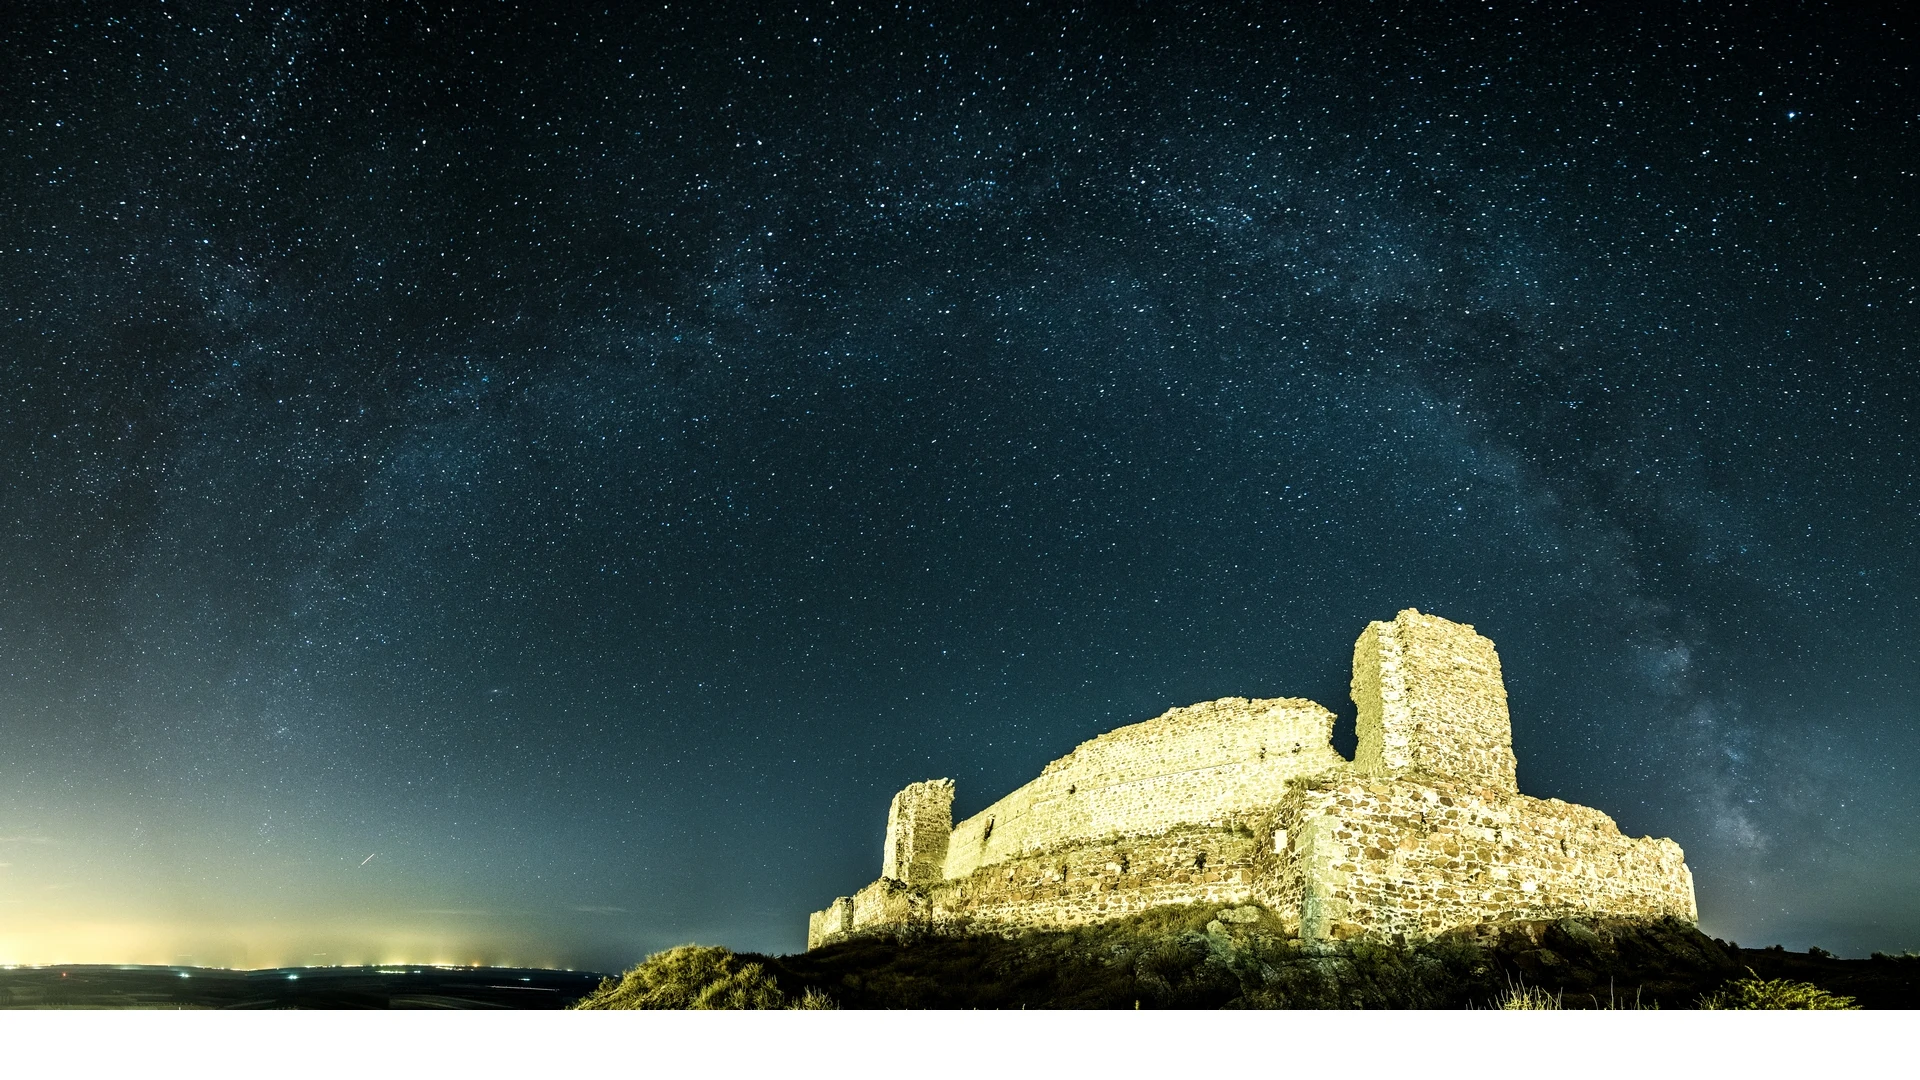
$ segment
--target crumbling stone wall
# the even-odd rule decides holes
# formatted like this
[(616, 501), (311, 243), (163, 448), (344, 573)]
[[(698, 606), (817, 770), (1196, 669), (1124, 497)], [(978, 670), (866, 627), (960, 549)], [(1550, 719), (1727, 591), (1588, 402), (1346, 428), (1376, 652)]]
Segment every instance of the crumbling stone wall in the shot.
[(914, 784), (897, 796), (890, 811), (882, 879), (809, 918), (809, 948), (855, 934), (1081, 925), (1174, 903), (1260, 903), (1307, 941), (1376, 936), (1417, 940), (1475, 924), (1548, 921), (1569, 915), (1697, 920), (1691, 875), (1674, 841), (1625, 837), (1600, 810), (1518, 794), (1501, 664), (1492, 643), (1468, 626), (1407, 609), (1390, 622), (1371, 623), (1355, 645), (1352, 692), (1359, 709), (1357, 758), (1349, 764), (1330, 748), (1332, 714), (1306, 699), (1219, 699), (1108, 732), (1048, 765), (1041, 776), (943, 834), (953, 795), (949, 780)]
[(1593, 808), (1517, 795), (1503, 797), (1458, 781), (1406, 777), (1388, 778), (1336, 774), (1303, 784), (1285, 798), (1271, 822), (1271, 857), (1262, 857), (1260, 902), (1298, 916), (1301, 936), (1307, 940), (1342, 939), (1368, 934), (1420, 939), (1472, 924), (1549, 920), (1589, 912), (1631, 918), (1697, 920), (1692, 881), (1679, 846), (1669, 839), (1623, 837), (1610, 817)]
[(840, 897), (823, 910), (811, 913), (809, 917), (807, 949), (816, 948), (828, 941), (845, 937), (853, 931), (853, 903), (851, 897)]
[(942, 879), (952, 829), (951, 810), (955, 786), (950, 778), (911, 784), (895, 796), (891, 803), (884, 842), (881, 876), (910, 884), (928, 884)]
[(1086, 742), (1047, 766), (1041, 776), (954, 827), (942, 876), (960, 879), (983, 867), (1072, 840), (1116, 834), (1148, 833), (1182, 823), (1218, 821), (1277, 801), (1289, 780), (1344, 764), (1330, 743), (1333, 714), (1307, 699), (1223, 699), (1172, 710), (1154, 719), (1117, 729)]
[(1467, 626), (1406, 608), (1391, 622), (1371, 622), (1355, 644), (1351, 693), (1358, 709), (1355, 769), (1371, 773), (1422, 772), (1452, 777), (1505, 792), (1517, 792), (1510, 718), (1499, 659), (1492, 642)]
[(1222, 825), (1188, 825), (1145, 836), (1113, 836), (1086, 842), (1071, 842), (1003, 861), (962, 878), (916, 890), (885, 878), (815, 914), (809, 921), (809, 948), (858, 933), (931, 932), (994, 932), (1017, 928), (1085, 925), (1133, 914), (1154, 906), (1202, 902), (1240, 905), (1253, 896), (1260, 842), (1252, 819), (1237, 819)]
[(1154, 906), (1200, 902), (1243, 903), (1253, 894), (1258, 839), (1249, 823), (1237, 821), (1221, 826), (1181, 826), (1155, 834), (1065, 844), (994, 864), (960, 880), (946, 882), (930, 891), (930, 917), (939, 929), (996, 930), (1018, 927), (1055, 927), (1081, 925), (1127, 916)]

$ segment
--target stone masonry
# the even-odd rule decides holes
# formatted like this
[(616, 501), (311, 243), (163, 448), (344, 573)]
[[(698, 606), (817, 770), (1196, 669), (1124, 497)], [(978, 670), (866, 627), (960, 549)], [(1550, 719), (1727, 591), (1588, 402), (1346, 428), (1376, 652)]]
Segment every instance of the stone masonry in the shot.
[(810, 916), (808, 948), (866, 934), (987, 932), (1096, 923), (1169, 903), (1263, 904), (1310, 942), (1365, 937), (1420, 941), (1460, 927), (1585, 915), (1697, 920), (1692, 881), (1678, 845), (1667, 839), (1628, 838), (1599, 810), (1519, 794), (1501, 666), (1492, 642), (1465, 626), (1408, 608), (1390, 622), (1372, 622), (1355, 644), (1352, 686), (1359, 740), (1352, 763), (1331, 748), (1332, 713), (1309, 700), (1228, 698), (1177, 709), (1089, 740), (1046, 767), (1039, 777), (957, 825), (951, 824), (952, 781), (934, 780), (907, 786), (890, 806), (880, 880)]
[(952, 828), (951, 809), (955, 786), (949, 778), (910, 785), (895, 796), (890, 807), (882, 861), (882, 877), (913, 885), (929, 885), (942, 881)]
[(1373, 774), (1418, 773), (1450, 776), (1509, 793), (1518, 793), (1507, 703), (1500, 663), (1492, 642), (1463, 626), (1409, 608), (1391, 622), (1371, 622), (1355, 644), (1351, 693), (1357, 709), (1356, 770)]

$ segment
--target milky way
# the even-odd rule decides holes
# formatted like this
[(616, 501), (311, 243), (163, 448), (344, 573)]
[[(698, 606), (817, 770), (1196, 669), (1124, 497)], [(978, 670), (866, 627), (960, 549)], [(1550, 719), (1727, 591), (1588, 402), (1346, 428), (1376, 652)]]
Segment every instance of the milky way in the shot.
[(416, 5), (32, 5), (0, 33), (0, 958), (282, 963), (444, 959), (611, 966), (686, 939), (785, 951), (803, 944), (806, 912), (874, 877), (888, 797), (907, 782), (950, 775), (969, 814), (1097, 732), (1224, 695), (1309, 695), (1352, 722), (1346, 671), (1360, 629), (1409, 605), (1478, 627), (1502, 649), (1523, 791), (1588, 804), (1686, 849), (1710, 933), (1855, 953), (1920, 947), (1920, 709), (1916, 331), (1916, 113), (1911, 32), (1847, 10), (1762, 4), (1768, 15), (1366, 5), (967, 9), (693, 6), (571, 16), (534, 3), (439, 14)]

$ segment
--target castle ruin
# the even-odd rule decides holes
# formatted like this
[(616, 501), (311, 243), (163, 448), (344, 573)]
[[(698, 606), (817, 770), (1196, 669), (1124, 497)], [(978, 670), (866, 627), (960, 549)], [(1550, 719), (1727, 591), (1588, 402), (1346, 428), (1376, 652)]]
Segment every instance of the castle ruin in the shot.
[(1492, 642), (1465, 625), (1410, 609), (1368, 626), (1355, 644), (1351, 692), (1358, 709), (1356, 757), (1349, 762), (1331, 747), (1332, 712), (1310, 700), (1226, 698), (1181, 708), (1091, 739), (1045, 767), (1040, 776), (963, 822), (952, 824), (953, 782), (945, 779), (911, 784), (890, 805), (879, 880), (809, 916), (808, 948), (866, 934), (987, 932), (1090, 924), (1169, 904), (1263, 905), (1310, 943), (1364, 937), (1418, 942), (1458, 928), (1586, 915), (1698, 920), (1691, 875), (1673, 840), (1624, 837), (1610, 817), (1592, 808), (1519, 794), (1501, 665)]

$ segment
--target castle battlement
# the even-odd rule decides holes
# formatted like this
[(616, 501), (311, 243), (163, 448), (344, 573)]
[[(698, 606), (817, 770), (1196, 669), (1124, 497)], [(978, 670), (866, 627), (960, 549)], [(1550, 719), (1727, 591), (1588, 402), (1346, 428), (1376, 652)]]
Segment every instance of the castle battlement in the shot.
[(889, 811), (880, 880), (810, 916), (809, 948), (854, 935), (904, 931), (958, 932), (1080, 925), (1175, 903), (1263, 904), (1309, 941), (1385, 935), (1414, 941), (1474, 924), (1551, 919), (1573, 914), (1697, 920), (1690, 872), (1672, 840), (1623, 837), (1610, 817), (1590, 808), (1519, 794), (1501, 664), (1492, 642), (1465, 625), (1408, 609), (1389, 622), (1370, 623), (1355, 645), (1351, 694), (1358, 708), (1356, 756), (1351, 763), (1331, 747), (1332, 712), (1310, 700), (1225, 698), (1184, 707), (1088, 740), (979, 814), (953, 825), (951, 779), (912, 784), (896, 796)]

